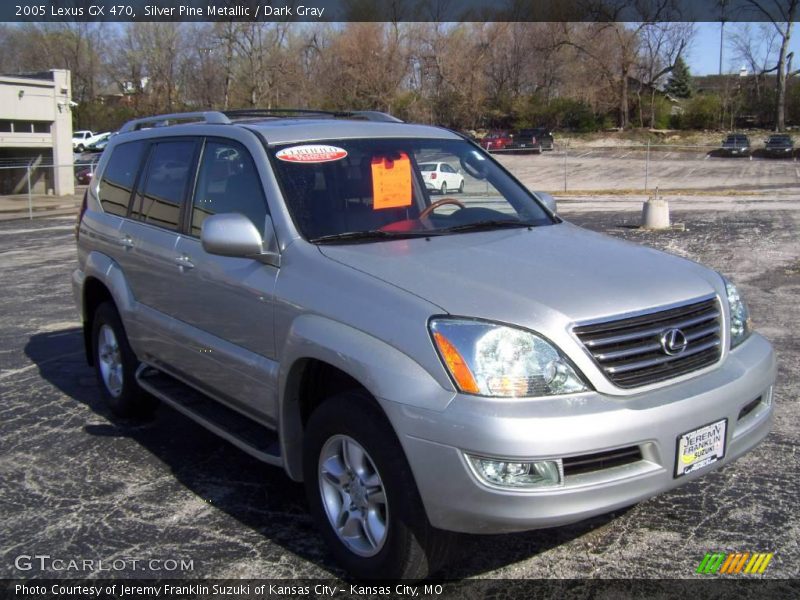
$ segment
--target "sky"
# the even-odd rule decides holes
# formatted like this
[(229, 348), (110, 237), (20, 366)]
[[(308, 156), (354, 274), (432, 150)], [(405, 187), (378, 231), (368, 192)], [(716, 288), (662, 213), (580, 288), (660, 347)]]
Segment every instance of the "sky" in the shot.
[[(687, 62), (693, 75), (719, 74), (720, 23), (697, 23), (696, 33), (692, 47), (687, 56)], [(729, 46), (733, 34), (748, 25), (756, 38), (764, 39), (760, 34), (761, 23), (726, 23), (725, 30), (726, 45), (723, 49), (723, 73), (738, 72), (742, 65), (741, 60), (736, 60), (734, 49)], [(800, 58), (800, 40), (797, 36), (797, 32), (793, 30), (794, 34), (790, 40), (789, 52), (794, 51), (796, 56)], [(796, 59), (794, 68), (800, 67), (799, 59)]]

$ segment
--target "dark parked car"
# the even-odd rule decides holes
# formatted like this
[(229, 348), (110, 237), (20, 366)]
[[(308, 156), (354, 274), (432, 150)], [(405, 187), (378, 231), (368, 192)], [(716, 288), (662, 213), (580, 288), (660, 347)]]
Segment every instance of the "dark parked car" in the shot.
[(554, 141), (552, 133), (547, 128), (534, 128), (532, 129), (522, 129), (512, 134), (512, 142), (506, 146), (506, 149), (517, 150), (531, 151), (539, 153), (546, 150), (548, 151), (553, 150)]
[(490, 133), (478, 141), (479, 145), (488, 151), (492, 152), (493, 151), (504, 150), (508, 144), (512, 143), (513, 139), (508, 132), (500, 131), (490, 132)]
[(789, 158), (793, 157), (794, 143), (790, 136), (786, 134), (773, 134), (767, 140), (765, 146), (765, 152), (767, 156), (776, 157), (785, 157)]
[(77, 184), (82, 185), (88, 185), (92, 182), (94, 167), (92, 166), (88, 166), (77, 171), (75, 176)]
[(729, 134), (723, 141), (721, 147), (721, 154), (731, 156), (749, 156), (750, 152), (750, 141), (747, 135), (741, 134)]

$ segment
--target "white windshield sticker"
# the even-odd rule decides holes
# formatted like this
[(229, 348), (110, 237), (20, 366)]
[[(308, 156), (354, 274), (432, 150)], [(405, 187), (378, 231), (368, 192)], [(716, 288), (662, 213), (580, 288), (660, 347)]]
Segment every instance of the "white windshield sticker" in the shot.
[(340, 160), (347, 156), (347, 151), (338, 147), (327, 145), (300, 145), (283, 149), (277, 152), (275, 156), (280, 160), (287, 162), (304, 163), (321, 163)]

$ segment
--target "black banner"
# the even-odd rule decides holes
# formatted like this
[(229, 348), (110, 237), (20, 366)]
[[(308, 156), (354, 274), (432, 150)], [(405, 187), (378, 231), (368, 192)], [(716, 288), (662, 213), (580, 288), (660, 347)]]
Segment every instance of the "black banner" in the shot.
[(750, 578), (746, 576), (718, 577), (698, 577), (694, 579), (677, 580), (561, 579), (538, 580), (478, 579), (461, 581), (373, 582), (352, 583), (339, 580), (210, 580), (194, 579), (172, 580), (119, 579), (1, 580), (0, 600), (76, 600), (80, 599), (137, 600), (163, 599), (177, 600), (201, 598), (211, 600), (268, 600), (307, 598), (339, 600), (389, 598), (443, 599), (524, 598), (528, 600), (555, 598), (562, 600), (593, 598), (624, 600), (637, 598), (650, 599), (687, 597), (708, 600), (767, 599), (771, 600), (794, 599), (800, 597), (800, 580), (775, 580)]
[(790, 14), (791, 0), (634, 0), (499, 0), (492, 2), (481, 0), (47, 0), (4, 0), (0, 5), (0, 22), (96, 21), (139, 22), (217, 21), (306, 22), (489, 22), (569, 22), (592, 21), (615, 22), (672, 21), (692, 22), (709, 21), (769, 21), (784, 22), (797, 19), (797, 15)]

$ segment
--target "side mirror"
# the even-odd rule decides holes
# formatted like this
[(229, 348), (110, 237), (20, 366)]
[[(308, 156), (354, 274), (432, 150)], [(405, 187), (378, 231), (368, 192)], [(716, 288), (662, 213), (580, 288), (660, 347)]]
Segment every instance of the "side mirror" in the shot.
[(481, 155), (478, 151), (472, 151), (460, 159), (460, 167), (468, 174), (472, 177), (483, 181), (488, 176), (489, 168), (489, 164), (485, 157)]
[(209, 216), (203, 221), (200, 239), (204, 250), (210, 254), (234, 257), (251, 258), (276, 266), (280, 266), (280, 259), (271, 220), (267, 215), (265, 222), (265, 236), (264, 240), (250, 219), (239, 213), (223, 213)]
[(544, 204), (546, 208), (554, 214), (558, 213), (557, 212), (557, 202), (555, 198), (551, 194), (544, 192), (534, 192), (535, 196)]

